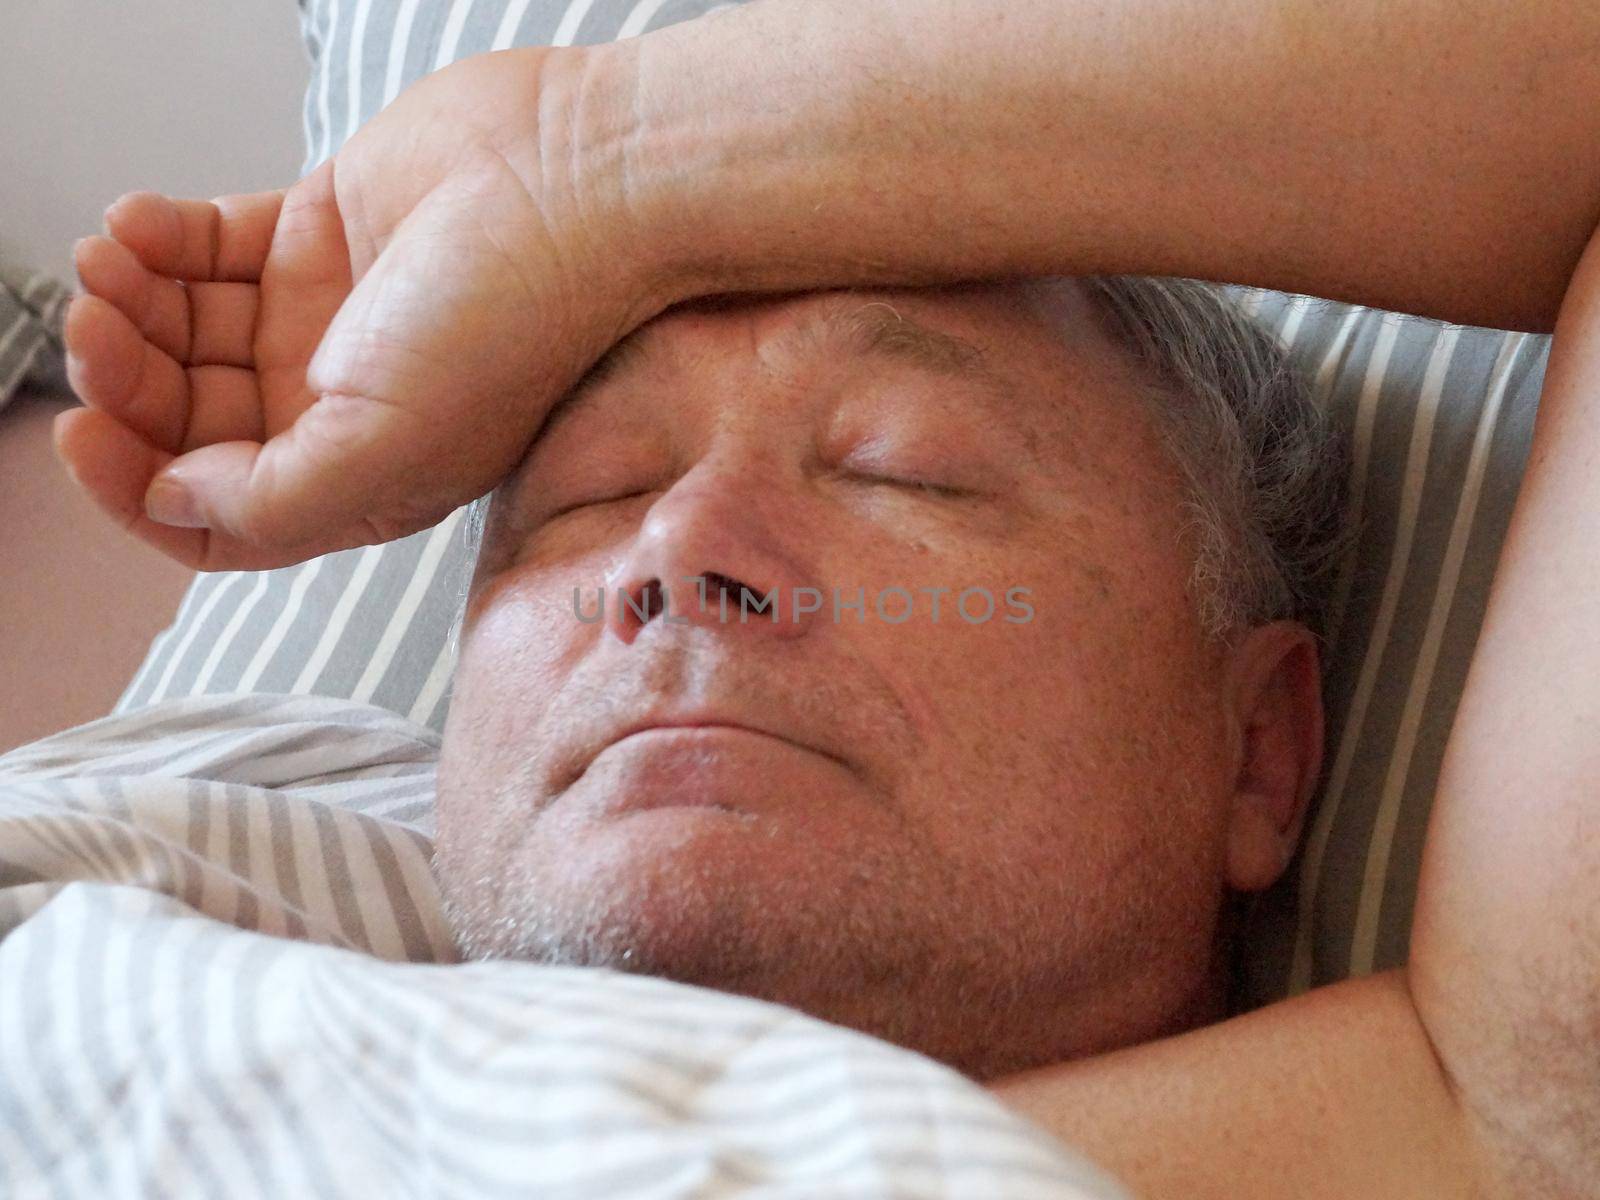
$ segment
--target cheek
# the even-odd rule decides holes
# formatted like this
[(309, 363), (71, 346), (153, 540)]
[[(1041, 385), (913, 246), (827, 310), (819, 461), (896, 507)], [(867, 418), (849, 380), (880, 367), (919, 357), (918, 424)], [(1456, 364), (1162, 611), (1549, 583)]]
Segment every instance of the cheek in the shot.
[(1166, 572), (1141, 572), (1136, 555), (1093, 564), (1086, 546), (1073, 561), (1057, 555), (1012, 570), (1030, 587), (1031, 621), (965, 626), (958, 620), (919, 656), (920, 693), (936, 710), (930, 723), (944, 730), (918, 781), (931, 833), (945, 853), (960, 859), (988, 853), (1025, 869), (1044, 869), (1063, 859), (1117, 860), (1142, 838), (1160, 808), (1170, 821), (1193, 787), (1209, 788), (1214, 729), (1192, 618)]
[(453, 739), (461, 754), (483, 764), (523, 753), (534, 742), (535, 732), (568, 677), (599, 636), (600, 624), (582, 622), (573, 614), (572, 583), (564, 583), (555, 573), (511, 570), (490, 579), (474, 598), (471, 624), (463, 633), (449, 716), (448, 746)]

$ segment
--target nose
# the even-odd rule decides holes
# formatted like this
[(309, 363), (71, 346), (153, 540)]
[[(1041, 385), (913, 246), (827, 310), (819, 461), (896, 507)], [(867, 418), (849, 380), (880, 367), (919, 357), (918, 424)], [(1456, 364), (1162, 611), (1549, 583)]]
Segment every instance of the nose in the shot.
[(827, 611), (831, 600), (800, 560), (794, 541), (793, 513), (771, 476), (752, 465), (733, 469), (704, 462), (677, 480), (650, 508), (623, 559), (608, 573), (603, 599), (605, 624), (612, 634), (630, 644), (652, 621), (715, 627), (737, 634), (785, 638), (804, 636)]

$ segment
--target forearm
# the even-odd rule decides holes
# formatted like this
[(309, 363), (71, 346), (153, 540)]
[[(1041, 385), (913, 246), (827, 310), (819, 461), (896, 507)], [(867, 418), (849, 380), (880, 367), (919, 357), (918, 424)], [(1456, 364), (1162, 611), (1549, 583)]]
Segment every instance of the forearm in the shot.
[(1600, 208), (1600, 9), (1590, 3), (1525, 4), (1525, 0), (1367, 0), (1336, 6), (1313, 0), (1170, 0), (1083, 6), (1036, 0), (760, 0), (612, 47), (633, 94), (625, 154), (628, 197), (649, 238), (669, 252), (680, 294), (880, 283), (916, 284), (1011, 274), (1149, 273), (1229, 280), (1479, 324), (1547, 331)]

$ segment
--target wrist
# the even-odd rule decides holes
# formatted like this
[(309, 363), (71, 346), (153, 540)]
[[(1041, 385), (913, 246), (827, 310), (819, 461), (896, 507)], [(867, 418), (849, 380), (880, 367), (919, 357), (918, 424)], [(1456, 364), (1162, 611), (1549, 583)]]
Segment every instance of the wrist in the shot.
[[(568, 300), (586, 307), (590, 335), (603, 336), (615, 324), (613, 342), (681, 297), (669, 293), (671, 256), (653, 214), (655, 206), (644, 203), (628, 161), (635, 119), (630, 42), (566, 47), (530, 46), (486, 53), (462, 62), (498, 63), (500, 94), (511, 98), (506, 118), (492, 126), (493, 153), (513, 172), (535, 204), (540, 219), (518, 245), (567, 279)], [(586, 345), (574, 347), (580, 357), (591, 349)], [(591, 358), (609, 345), (609, 341), (594, 349)]]
[(586, 246), (586, 261), (606, 279), (620, 279), (629, 292), (634, 309), (629, 316), (630, 329), (688, 295), (675, 285), (681, 253), (668, 215), (675, 205), (662, 173), (641, 171), (636, 159), (637, 101), (637, 38), (564, 49), (571, 72), (559, 95), (559, 110), (546, 107), (534, 119), (549, 123), (555, 110), (570, 130), (570, 172), (575, 190), (572, 226)]
[(812, 42), (849, 34), (846, 18), (794, 12), (795, 6), (750, 5), (711, 14), (603, 48), (614, 87), (626, 90), (628, 123), (619, 160), (638, 251), (648, 259), (669, 302), (720, 292), (770, 291), (843, 284), (859, 263), (851, 239), (861, 240), (866, 203), (861, 167), (873, 154), (861, 136), (862, 85), (847, 64), (814, 71), (805, 64), (829, 60), (830, 50)]

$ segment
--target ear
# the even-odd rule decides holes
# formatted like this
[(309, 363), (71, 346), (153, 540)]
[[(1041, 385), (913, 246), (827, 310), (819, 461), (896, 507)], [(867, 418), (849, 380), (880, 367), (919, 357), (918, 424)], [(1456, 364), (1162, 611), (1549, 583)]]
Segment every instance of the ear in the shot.
[(1230, 727), (1236, 739), (1234, 785), (1227, 826), (1226, 871), (1228, 886), (1239, 891), (1259, 891), (1271, 885), (1283, 872), (1294, 852), (1321, 769), (1324, 729), (1319, 658), (1315, 637), (1303, 624), (1285, 619), (1250, 629), (1232, 650), (1226, 670), (1226, 701), (1231, 707)]

